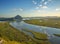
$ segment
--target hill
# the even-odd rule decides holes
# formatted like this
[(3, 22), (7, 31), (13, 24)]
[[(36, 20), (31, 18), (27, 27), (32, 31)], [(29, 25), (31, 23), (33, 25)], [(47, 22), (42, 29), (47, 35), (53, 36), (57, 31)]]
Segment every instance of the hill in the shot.
[(22, 21), (23, 18), (21, 16), (17, 15), (14, 17), (8, 18), (2, 17), (1, 16), (0, 21), (15, 21), (13, 20), (18, 21)]

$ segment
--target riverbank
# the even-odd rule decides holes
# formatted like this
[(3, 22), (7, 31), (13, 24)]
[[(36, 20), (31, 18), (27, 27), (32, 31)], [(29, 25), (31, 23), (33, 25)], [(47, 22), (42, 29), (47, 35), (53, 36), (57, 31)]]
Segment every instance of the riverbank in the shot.
[[(0, 39), (1, 37), (3, 41), (4, 39), (4, 44), (7, 43), (5, 44), (10, 44), (8, 43), (13, 44), (51, 44), (49, 42), (41, 41), (39, 42), (34, 39), (30, 36), (19, 30), (15, 28), (10, 26), (9, 22), (2, 22), (4, 23), (0, 22)], [(42, 37), (42, 36), (41, 35), (41, 37)]]
[(25, 23), (26, 21), (26, 23), (35, 25), (42, 26), (51, 27), (56, 28), (60, 28), (60, 20), (56, 20), (46, 19), (32, 19), (30, 20), (24, 20)]
[(60, 34), (54, 34), (55, 36), (60, 37)]
[[(32, 33), (25, 32), (26, 33), (29, 35), (30, 34), (32, 36), (34, 35), (35, 37), (32, 37), (37, 39), (37, 38), (39, 39), (42, 40), (40, 36), (36, 36), (40, 34), (35, 33), (38, 32), (38, 33), (43, 33), (48, 35), (48, 38), (51, 43), (51, 44), (57, 44), (60, 43), (60, 38), (55, 36), (53, 34), (60, 34), (60, 29), (57, 28), (45, 27), (44, 26), (37, 26), (38, 25), (28, 24), (28, 23), (26, 23), (23, 21), (22, 22), (11, 22), (10, 25), (19, 30), (21, 30), (21, 31), (26, 29), (35, 32), (33, 35)], [(46, 41), (46, 38), (45, 41)], [(24, 31), (23, 32), (24, 32)], [(34, 34), (35, 34), (35, 35)], [(39, 37), (40, 37), (40, 38)], [(44, 40), (43, 40), (44, 41)]]
[(48, 38), (47, 34), (37, 32), (30, 30), (26, 29), (22, 30), (31, 34), (30, 35), (34, 36), (32, 37), (38, 40), (40, 40), (44, 41), (48, 40)]

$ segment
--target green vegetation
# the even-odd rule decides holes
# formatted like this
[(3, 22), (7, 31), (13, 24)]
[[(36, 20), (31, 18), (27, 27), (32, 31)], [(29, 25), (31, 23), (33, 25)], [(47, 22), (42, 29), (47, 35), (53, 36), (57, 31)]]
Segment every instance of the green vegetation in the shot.
[(33, 37), (41, 40), (48, 40), (47, 37), (47, 35), (42, 33), (29, 30), (25, 29), (23, 30), (29, 33), (33, 34)]
[(2, 40), (3, 40), (2, 44), (22, 44), (20, 42), (14, 41), (8, 41), (10, 40), (7, 41), (2, 38), (0, 38)]
[(50, 44), (48, 40), (48, 38), (46, 34), (41, 33), (33, 31), (26, 29), (22, 30), (31, 34), (29, 35), (31, 35), (32, 33), (33, 37), (32, 39), (41, 44)]
[(60, 37), (60, 34), (53, 34), (56, 36)]
[(24, 20), (25, 22), (30, 24), (42, 26), (52, 27), (56, 28), (60, 28), (60, 20), (48, 19), (34, 19), (30, 20)]
[[(38, 39), (37, 40), (34, 38), (28, 35), (23, 32), (22, 32), (16, 29), (9, 25), (9, 23), (8, 22), (0, 22), (0, 38), (1, 38), (1, 40), (3, 40), (4, 41), (3, 44), (51, 44), (47, 41), (40, 40), (38, 41)], [(41, 34), (37, 35), (39, 33), (33, 32), (34, 35), (37, 36), (37, 38), (41, 37), (42, 38), (43, 36), (40, 36)], [(36, 34), (35, 33), (36, 33)], [(39, 36), (39, 37), (38, 37)], [(46, 38), (47, 38), (47, 37)]]
[(34, 32), (31, 33), (34, 34), (34, 37), (41, 40), (48, 40), (47, 37), (47, 35), (42, 33)]

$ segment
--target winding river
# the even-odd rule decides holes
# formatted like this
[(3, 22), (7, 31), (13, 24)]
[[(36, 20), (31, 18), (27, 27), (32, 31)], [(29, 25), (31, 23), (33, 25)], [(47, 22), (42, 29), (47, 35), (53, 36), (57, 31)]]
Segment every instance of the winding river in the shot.
[(15, 28), (16, 28), (20, 30), (26, 29), (38, 32), (47, 34), (50, 42), (52, 43), (50, 44), (60, 44), (60, 37), (55, 36), (52, 34), (60, 34), (60, 29), (48, 27), (40, 26), (29, 24), (28, 24), (23, 21), (19, 22), (10, 22), (10, 25), (14, 27)]

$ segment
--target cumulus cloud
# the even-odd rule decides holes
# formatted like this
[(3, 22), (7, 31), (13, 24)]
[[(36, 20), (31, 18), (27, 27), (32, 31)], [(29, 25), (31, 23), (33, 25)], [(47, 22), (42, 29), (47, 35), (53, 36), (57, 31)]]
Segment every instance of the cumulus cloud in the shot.
[(21, 8), (14, 8), (13, 11), (23, 11), (23, 9)]
[(32, 0), (33, 4), (37, 4), (37, 2), (33, 0), (33, 2)]
[(37, 10), (37, 12), (41, 12), (41, 10)]
[[(32, 0), (33, 4), (37, 5), (36, 6), (35, 9), (40, 9), (40, 8), (43, 9), (47, 9), (48, 8), (48, 4), (51, 3), (49, 2), (53, 0), (42, 0), (39, 2), (38, 2), (34, 0)], [(41, 10), (37, 10), (39, 11)]]
[(42, 0), (43, 3), (45, 0)]
[(60, 11), (60, 8), (56, 8), (56, 11)]
[(43, 7), (40, 7), (44, 9), (49, 7), (46, 6), (42, 6)]
[(39, 5), (39, 7), (42, 7), (42, 5)]
[(37, 9), (39, 9), (38, 5), (36, 8)]
[(19, 11), (23, 11), (23, 8), (19, 8)]
[(16, 11), (18, 10), (15, 8), (11, 10)]
[(53, 0), (49, 0), (47, 1), (51, 1)]
[(48, 4), (48, 2), (44, 2), (44, 5)]
[[(36, 7), (36, 9), (41, 9), (39, 8), (43, 9), (47, 9), (48, 7), (49, 6), (40, 5)], [(40, 10), (38, 10), (38, 11), (39, 11)]]
[(34, 12), (41, 12), (39, 13), (47, 12), (45, 10), (41, 10), (39, 9)]

